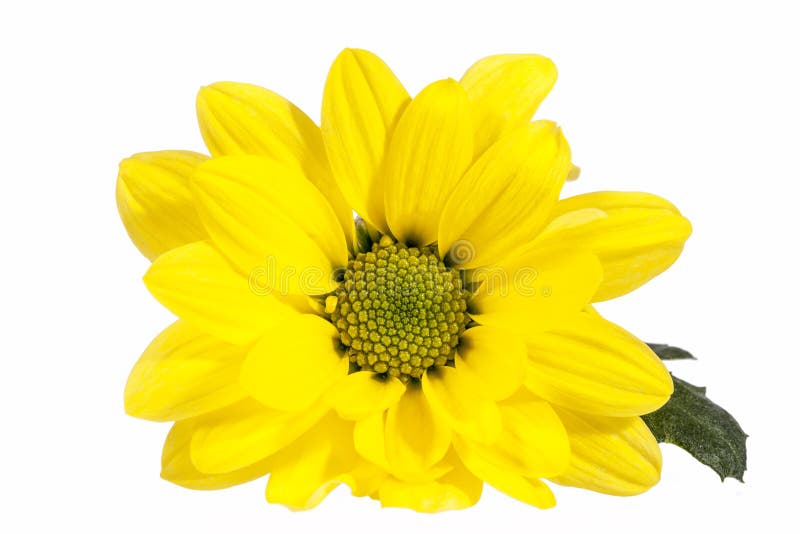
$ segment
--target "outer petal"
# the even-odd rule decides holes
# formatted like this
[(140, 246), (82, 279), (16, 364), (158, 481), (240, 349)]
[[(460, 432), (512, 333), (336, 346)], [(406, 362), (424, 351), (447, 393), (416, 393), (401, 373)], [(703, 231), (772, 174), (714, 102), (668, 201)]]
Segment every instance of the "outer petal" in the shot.
[(634, 495), (644, 492), (659, 481), (662, 461), (661, 452), (657, 442), (644, 422), (639, 418), (611, 418), (575, 413), (560, 409), (559, 414), (569, 433), (572, 455), (569, 467), (564, 474), (551, 479), (556, 483), (569, 486), (575, 486), (613, 495)]
[[(456, 448), (460, 454), (480, 456), (482, 462), (490, 463), (494, 468), (513, 473), (526, 478), (534, 478), (552, 476), (560, 474), (566, 469), (569, 461), (570, 451), (567, 434), (558, 416), (549, 404), (527, 392), (521, 391), (500, 405), (502, 417), (503, 431), (494, 443), (487, 445), (466, 438), (456, 441)], [(464, 459), (469, 467), (470, 462)]]
[(583, 309), (590, 301), (602, 278), (602, 269), (597, 259), (593, 255), (574, 250), (547, 249), (526, 254), (490, 268), (477, 269), (472, 275), (481, 285), (469, 303), (469, 315), (480, 324), (499, 327), (514, 331), (522, 335), (528, 335), (549, 330)]
[(502, 468), (488, 460), (472, 447), (469, 443), (462, 439), (456, 439), (454, 444), (462, 461), (473, 474), (498, 490), (525, 503), (541, 508), (552, 508), (555, 504), (555, 497), (547, 486), (537, 479), (527, 478), (515, 471)]
[(408, 482), (389, 477), (382, 483), (378, 492), (378, 496), (383, 507), (399, 507), (412, 509), (418, 512), (431, 513), (468, 508), (478, 501), (482, 492), (482, 481), (465, 468), (457, 458), (453, 457), (451, 461), (456, 464), (454, 468), (436, 480), (425, 482)]
[[(439, 223), (438, 246), (442, 257), (452, 252), (451, 261), (456, 262), (460, 268), (468, 269), (496, 263), (505, 257), (513, 250), (533, 239), (545, 224), (557, 199), (570, 167), (570, 149), (559, 128), (550, 121), (536, 121), (513, 131), (494, 144), (472, 165), (454, 191), (444, 209)], [(450, 249), (465, 242), (472, 246), (472, 255), (461, 257)]]
[(163, 448), (161, 477), (173, 483), (187, 488), (201, 490), (210, 490), (221, 489), (240, 484), (259, 478), (267, 473), (270, 467), (269, 458), (243, 468), (225, 473), (209, 474), (199, 472), (192, 462), (190, 451), (192, 438), (198, 426), (199, 419), (182, 420), (173, 425), (168, 435)]
[(656, 410), (668, 400), (673, 390), (672, 379), (663, 364), (647, 345), (619, 327), (597, 316), (581, 313), (551, 332), (533, 335), (528, 338), (529, 369), (525, 384), (531, 391), (555, 404), (584, 412), (607, 416), (624, 417), (645, 414)]
[(274, 324), (295, 314), (295, 310), (272, 295), (260, 295), (252, 290), (247, 279), (235, 272), (221, 255), (207, 243), (197, 242), (169, 251), (158, 258), (145, 275), (144, 281), (151, 293), (166, 307), (181, 318), (220, 339), (236, 344), (247, 344), (253, 341)]
[(338, 188), (329, 169), (320, 129), (308, 116), (286, 99), (266, 89), (250, 84), (219, 82), (201, 89), (197, 98), (197, 109), (200, 129), (207, 146), (213, 156), (240, 155), (255, 155), (264, 156), (288, 166), (297, 166), (302, 169), (304, 176), (314, 184), (333, 206), (347, 237), (351, 239), (354, 232), (354, 224), (351, 210)]
[(481, 394), (493, 400), (501, 400), (511, 395), (522, 385), (525, 375), (527, 355), (525, 345), (519, 337), (500, 328), (479, 326), (465, 331), (459, 340), (458, 351), (456, 358), (456, 367), (460, 372), (468, 374), (477, 383), (481, 384)]
[(384, 411), (397, 402), (406, 390), (402, 382), (395, 378), (370, 372), (361, 371), (350, 374), (335, 384), (326, 397), (326, 401), (334, 408), (341, 417), (352, 420), (359, 420)]
[(642, 192), (599, 191), (574, 196), (560, 200), (554, 207), (550, 217), (554, 219), (568, 213), (589, 208), (594, 208), (606, 211), (622, 208), (663, 209), (679, 214), (679, 210), (668, 200), (653, 194)]
[(196, 241), (206, 239), (207, 235), (196, 212), (189, 186), (189, 179), (195, 168), (209, 157), (189, 151), (162, 151), (136, 154), (120, 162), (116, 191), (117, 206), (124, 225), (131, 239), (137, 247), (148, 259), (153, 260), (166, 251)]
[(422, 379), (422, 388), (434, 412), (439, 414), (451, 427), (455, 432), (485, 443), (491, 443), (500, 434), (501, 428), (500, 412), (494, 402), (486, 399), (482, 394), (481, 385), (459, 369), (445, 366), (426, 372)]
[(420, 92), (405, 110), (393, 134), (386, 157), (385, 173), (386, 177), (385, 192), (386, 219), (393, 235), (402, 242), (426, 245), (437, 240), (439, 217), (450, 194), (473, 159), (473, 138), (469, 102), (461, 86), (451, 78), (432, 83)]
[(246, 394), (238, 383), (239, 369), (248, 349), (222, 342), (206, 334), (185, 321), (177, 321), (157, 336), (144, 352), (132, 370), (125, 389), (125, 408), (128, 415), (156, 421), (178, 420), (193, 417), (231, 404), (244, 398)]
[(380, 173), (386, 147), (396, 120), (409, 100), (408, 93), (386, 64), (376, 56), (364, 50), (346, 49), (336, 58), (329, 72), (324, 91), (322, 109), (322, 133), (331, 168), (342, 192), (349, 203), (360, 215), (381, 231), (387, 232), (383, 203), (384, 191)]
[(439, 414), (431, 409), (421, 389), (417, 387), (410, 387), (395, 406), (391, 407), (387, 412), (385, 427), (385, 448), (387, 463), (392, 473), (401, 478), (411, 480), (426, 478), (431, 468), (442, 458), (450, 447), (451, 433), (449, 425)]
[(215, 245), (244, 273), (251, 277), (260, 272), (265, 275), (264, 286), (285, 293), (324, 294), (337, 286), (332, 274), (335, 269), (346, 265), (348, 252), (345, 239), (331, 206), (312, 184), (297, 174), (299, 170), (276, 163), (268, 159), (253, 156), (215, 158), (199, 167), (193, 181), (200, 215)]
[(480, 154), (500, 137), (504, 132), (522, 125), (529, 121), (555, 83), (557, 76), (556, 68), (552, 61), (542, 56), (527, 54), (504, 54), (491, 56), (481, 59), (470, 67), (461, 79), (461, 85), (465, 88), (473, 107), (475, 119), (475, 137), (476, 153)]
[(623, 295), (639, 287), (668, 268), (679, 256), (686, 240), (691, 233), (691, 224), (667, 201), (658, 197), (641, 193), (590, 193), (558, 202), (556, 216), (533, 246), (545, 247), (549, 244), (573, 245), (591, 251), (597, 255), (603, 265), (604, 279), (592, 301), (603, 301)]
[(241, 402), (198, 419), (196, 429), (192, 436), (191, 451), (191, 461), (200, 472), (211, 474), (226, 473), (242, 469), (257, 463), (287, 446), (304, 433), (322, 417), (327, 410), (326, 406), (319, 404), (304, 413), (284, 412), (268, 408), (252, 400), (248, 399)]
[(346, 376), (349, 363), (339, 350), (338, 332), (332, 324), (319, 316), (304, 314), (294, 317), (278, 325), (270, 331), (251, 349), (241, 369), (240, 381), (245, 390), (254, 398), (267, 406), (280, 410), (295, 411), (307, 410), (332, 384)]
[(373, 486), (379, 484), (380, 480), (363, 480), (365, 476), (375, 479), (381, 476), (375, 468), (368, 472), (366, 464), (357, 454), (353, 446), (353, 423), (341, 420), (333, 414), (329, 414), (315, 425), (311, 430), (290, 446), (272, 457), (273, 467), (266, 490), (266, 498), (269, 502), (282, 504), (294, 510), (307, 510), (315, 507), (337, 486), (343, 482), (361, 490), (364, 485)]

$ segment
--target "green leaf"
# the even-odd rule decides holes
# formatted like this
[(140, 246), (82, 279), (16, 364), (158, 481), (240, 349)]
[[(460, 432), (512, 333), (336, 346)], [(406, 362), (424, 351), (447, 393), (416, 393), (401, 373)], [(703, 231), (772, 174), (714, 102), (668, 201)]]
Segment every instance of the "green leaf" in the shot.
[(687, 451), (699, 461), (714, 470), (724, 482), (725, 477), (731, 477), (743, 482), (743, 476), (746, 469), (746, 435), (733, 417), (729, 413), (706, 397), (706, 388), (695, 386), (672, 375), (675, 390), (669, 401), (661, 409), (642, 417), (659, 442), (672, 443)]
[(648, 343), (648, 346), (663, 360), (697, 359), (690, 353), (683, 349), (665, 344), (656, 344)]

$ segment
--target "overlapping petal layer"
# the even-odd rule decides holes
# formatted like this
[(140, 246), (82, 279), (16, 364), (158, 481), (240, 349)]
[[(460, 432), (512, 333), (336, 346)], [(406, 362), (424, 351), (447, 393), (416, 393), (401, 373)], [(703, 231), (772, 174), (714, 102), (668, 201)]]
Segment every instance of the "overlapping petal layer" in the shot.
[(603, 266), (603, 280), (592, 301), (603, 301), (623, 295), (639, 287), (668, 268), (679, 256), (691, 232), (691, 224), (667, 201), (654, 195), (641, 193), (600, 192), (581, 195), (560, 201), (555, 207), (551, 221), (538, 240), (531, 244), (531, 248), (545, 248), (554, 244), (578, 247), (594, 252)]
[(150, 260), (154, 260), (162, 253), (185, 244), (205, 239), (207, 235), (197, 214), (189, 184), (192, 175), (196, 167), (208, 159), (205, 155), (187, 151), (161, 151), (136, 154), (122, 161), (120, 165), (116, 191), (117, 206), (124, 225), (131, 239), (140, 251)]
[(260, 294), (254, 290), (247, 278), (233, 270), (225, 258), (206, 242), (197, 242), (174, 249), (160, 256), (151, 266), (144, 278), (145, 283), (152, 294), (166, 307), (181, 318), (219, 339), (236, 344), (247, 344), (254, 341), (271, 326), (298, 312), (272, 294)]
[(246, 393), (239, 385), (238, 379), (241, 366), (248, 348), (221, 342), (185, 321), (177, 321), (153, 340), (131, 371), (125, 390), (125, 408), (127, 413), (134, 416), (155, 421), (183, 420), (223, 407), (245, 398)]
[(266, 286), (281, 294), (323, 294), (335, 288), (333, 270), (346, 265), (348, 252), (345, 237), (330, 205), (322, 194), (294, 168), (261, 157), (251, 156), (214, 158), (200, 166), (194, 176), (193, 183), (199, 213), (214, 245), (247, 277), (257, 273), (267, 273)]
[(382, 168), (385, 151), (398, 117), (411, 98), (400, 82), (381, 59), (367, 51), (355, 49), (346, 49), (336, 58), (328, 74), (323, 97), (321, 126), (326, 150), (333, 173), (342, 192), (352, 208), (379, 230), (387, 232), (384, 208), (384, 189)]
[(301, 169), (304, 176), (318, 188), (332, 206), (347, 237), (352, 239), (354, 231), (352, 211), (337, 185), (329, 168), (320, 129), (308, 116), (286, 99), (266, 89), (251, 84), (220, 82), (200, 89), (197, 99), (198, 121), (202, 135), (212, 156), (247, 155), (263, 156), (284, 165)]

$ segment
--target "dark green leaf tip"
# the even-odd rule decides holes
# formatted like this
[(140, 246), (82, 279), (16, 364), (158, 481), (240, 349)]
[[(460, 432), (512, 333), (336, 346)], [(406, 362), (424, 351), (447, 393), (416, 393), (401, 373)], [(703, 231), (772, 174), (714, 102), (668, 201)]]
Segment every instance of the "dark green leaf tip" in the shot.
[(661, 360), (673, 360), (690, 359), (695, 360), (696, 358), (689, 352), (683, 349), (665, 344), (660, 344), (648, 343), (648, 346), (657, 354)]

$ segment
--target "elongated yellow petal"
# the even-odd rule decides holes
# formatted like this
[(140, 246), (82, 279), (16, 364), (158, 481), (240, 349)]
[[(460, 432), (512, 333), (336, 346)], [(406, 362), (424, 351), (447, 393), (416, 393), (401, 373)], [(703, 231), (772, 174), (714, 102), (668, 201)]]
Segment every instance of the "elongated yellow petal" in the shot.
[[(460, 268), (468, 269), (496, 263), (523, 244), (532, 240), (547, 222), (552, 208), (556, 202), (570, 167), (570, 149), (559, 128), (550, 121), (536, 121), (510, 132), (491, 147), (470, 167), (446, 204), (439, 223), (438, 244), (442, 257), (450, 253), (451, 258)], [(468, 257), (459, 258), (451, 248), (467, 242), (473, 251)]]
[(456, 360), (456, 367), (460, 372), (468, 374), (473, 381), (481, 385), (481, 395), (494, 400), (501, 400), (511, 395), (522, 385), (525, 376), (527, 355), (525, 345), (519, 337), (500, 328), (483, 326), (468, 329), (460, 338)]
[(554, 243), (579, 247), (594, 252), (603, 264), (604, 279), (593, 299), (596, 302), (618, 297), (632, 291), (667, 269), (679, 256), (691, 232), (691, 224), (667, 201), (658, 197), (641, 193), (591, 193), (560, 201), (556, 211), (557, 215), (532, 246), (546, 247)]
[(337, 349), (339, 336), (337, 330), (331, 323), (316, 315), (299, 314), (278, 325), (267, 333), (249, 352), (241, 368), (240, 381), (245, 390), (254, 398), (267, 406), (280, 410), (299, 411), (308, 409), (331, 385), (346, 375), (349, 362)]
[(319, 189), (334, 209), (347, 237), (352, 239), (354, 232), (354, 223), (351, 209), (345, 200), (330, 171), (320, 129), (308, 116), (286, 99), (275, 93), (255, 85), (227, 82), (219, 82), (201, 89), (197, 98), (197, 110), (200, 129), (207, 146), (213, 156), (242, 155), (255, 155), (264, 156), (288, 166), (298, 166), (305, 177)]
[(240, 469), (225, 473), (211, 474), (199, 472), (190, 459), (191, 441), (201, 419), (196, 418), (181, 421), (173, 425), (168, 435), (163, 448), (161, 477), (170, 482), (187, 488), (199, 490), (212, 490), (221, 489), (244, 483), (264, 476), (269, 471), (270, 465), (269, 458)]
[(569, 461), (569, 444), (566, 431), (559, 418), (549, 403), (523, 390), (499, 405), (502, 418), (502, 432), (492, 444), (486, 445), (465, 436), (457, 446), (459, 453), (467, 446), (469, 450), (464, 453), (477, 455), (498, 469), (514, 473), (527, 478), (534, 478), (558, 475), (566, 469)]
[(422, 388), (434, 412), (439, 414), (451, 427), (453, 431), (479, 441), (490, 443), (500, 434), (501, 428), (500, 413), (495, 403), (482, 395), (481, 385), (460, 369), (444, 366), (428, 371), (422, 378)]
[(353, 447), (353, 423), (338, 418), (335, 414), (330, 413), (318, 422), (312, 429), (288, 447), (272, 457), (274, 463), (266, 489), (266, 498), (269, 502), (282, 504), (294, 510), (307, 510), (315, 507), (340, 483), (354, 483), (352, 474), (358, 465), (365, 462), (359, 458)]
[(552, 508), (555, 504), (555, 498), (550, 489), (538, 479), (525, 477), (518, 472), (500, 467), (484, 456), (470, 443), (462, 438), (455, 438), (454, 445), (460, 458), (470, 472), (493, 487), (502, 492), (525, 503), (541, 508)]
[(432, 83), (420, 92), (407, 107), (397, 125), (386, 156), (385, 175), (385, 196), (386, 218), (392, 234), (401, 241), (418, 245), (426, 245), (436, 241), (440, 214), (448, 198), (473, 158), (473, 138), (469, 102), (462, 87), (451, 78)]
[(193, 434), (190, 453), (192, 463), (199, 471), (209, 474), (227, 473), (248, 467), (261, 461), (285, 447), (304, 433), (322, 417), (328, 409), (323, 404), (317, 404), (309, 410), (300, 413), (279, 411), (268, 408), (251, 399), (246, 400), (197, 419), (197, 427)]
[(473, 273), (474, 280), (482, 284), (469, 303), (469, 312), (472, 318), (480, 324), (502, 328), (526, 335), (549, 330), (583, 309), (590, 301), (602, 279), (602, 268), (594, 255), (577, 251), (547, 249), (527, 254), (489, 268), (479, 269)]
[(155, 260), (160, 254), (182, 245), (207, 238), (207, 234), (196, 212), (189, 186), (189, 178), (199, 164), (208, 159), (205, 155), (187, 151), (163, 151), (136, 154), (120, 162), (116, 191), (117, 206), (124, 225), (131, 239), (140, 251), (150, 260)]
[(370, 462), (381, 467), (386, 470), (389, 471), (388, 461), (386, 457), (385, 438), (385, 432), (386, 412), (384, 411), (369, 416), (359, 420), (355, 423), (353, 435), (355, 450), (364, 458)]
[(461, 84), (465, 89), (473, 106), (475, 121), (475, 140), (476, 154), (480, 154), (500, 137), (504, 132), (520, 126), (529, 121), (555, 83), (557, 76), (556, 68), (552, 61), (542, 56), (529, 54), (505, 54), (486, 57), (473, 64), (462, 77)]
[(378, 497), (383, 507), (402, 507), (425, 513), (431, 513), (468, 508), (478, 501), (482, 492), (482, 481), (465, 468), (457, 458), (453, 458), (454, 467), (438, 479), (425, 482), (408, 482), (393, 478), (386, 479), (380, 486)]
[(238, 384), (239, 369), (246, 353), (246, 348), (222, 342), (199, 330), (187, 322), (179, 320), (159, 334), (146, 349), (130, 373), (125, 390), (125, 410), (129, 415), (156, 421), (180, 420), (192, 417), (226, 406), (244, 398), (246, 394)]
[(598, 191), (570, 197), (560, 200), (554, 207), (550, 217), (555, 218), (568, 213), (587, 208), (593, 208), (605, 211), (621, 208), (664, 209), (679, 214), (678, 209), (669, 201), (659, 196), (643, 192)]
[(219, 253), (207, 243), (197, 242), (174, 249), (160, 256), (152, 265), (144, 277), (144, 281), (150, 292), (166, 307), (179, 317), (222, 340), (237, 344), (247, 344), (258, 338), (265, 330), (296, 313), (290, 306), (280, 301), (274, 295), (261, 295), (251, 289), (248, 279), (236, 273)]
[(393, 473), (400, 478), (414, 480), (425, 477), (429, 471), (445, 454), (450, 446), (451, 432), (447, 421), (439, 414), (431, 409), (421, 389), (417, 387), (410, 387), (396, 404), (387, 411), (385, 426), (385, 448), (387, 463)]
[(572, 453), (569, 467), (563, 474), (550, 480), (559, 484), (579, 487), (613, 495), (634, 495), (644, 492), (659, 481), (662, 459), (659, 446), (646, 424), (639, 417), (625, 418), (613, 418), (575, 413), (559, 408), (558, 413), (568, 431)]
[(527, 339), (529, 366), (525, 384), (531, 391), (555, 404), (584, 412), (607, 416), (624, 417), (646, 414), (659, 408), (669, 399), (673, 389), (672, 380), (663, 364), (648, 346), (621, 328), (597, 316), (580, 313), (551, 332), (532, 335)]
[(405, 391), (405, 387), (401, 381), (395, 378), (370, 372), (364, 371), (350, 374), (336, 384), (326, 396), (326, 400), (337, 412), (341, 417), (351, 420), (359, 420), (384, 411), (396, 403)]
[(322, 132), (326, 150), (334, 176), (344, 196), (356, 212), (382, 232), (387, 232), (384, 210), (384, 188), (380, 173), (385, 151), (397, 118), (410, 99), (405, 89), (386, 64), (375, 55), (363, 50), (345, 49), (335, 60), (329, 72), (324, 91), (322, 107)]
[(312, 184), (299, 175), (299, 170), (256, 156), (213, 158), (198, 168), (193, 181), (200, 215), (215, 245), (248, 277), (263, 274), (265, 287), (282, 293), (323, 294), (337, 286), (332, 274), (335, 269), (346, 265), (348, 252), (345, 238), (330, 204)]

